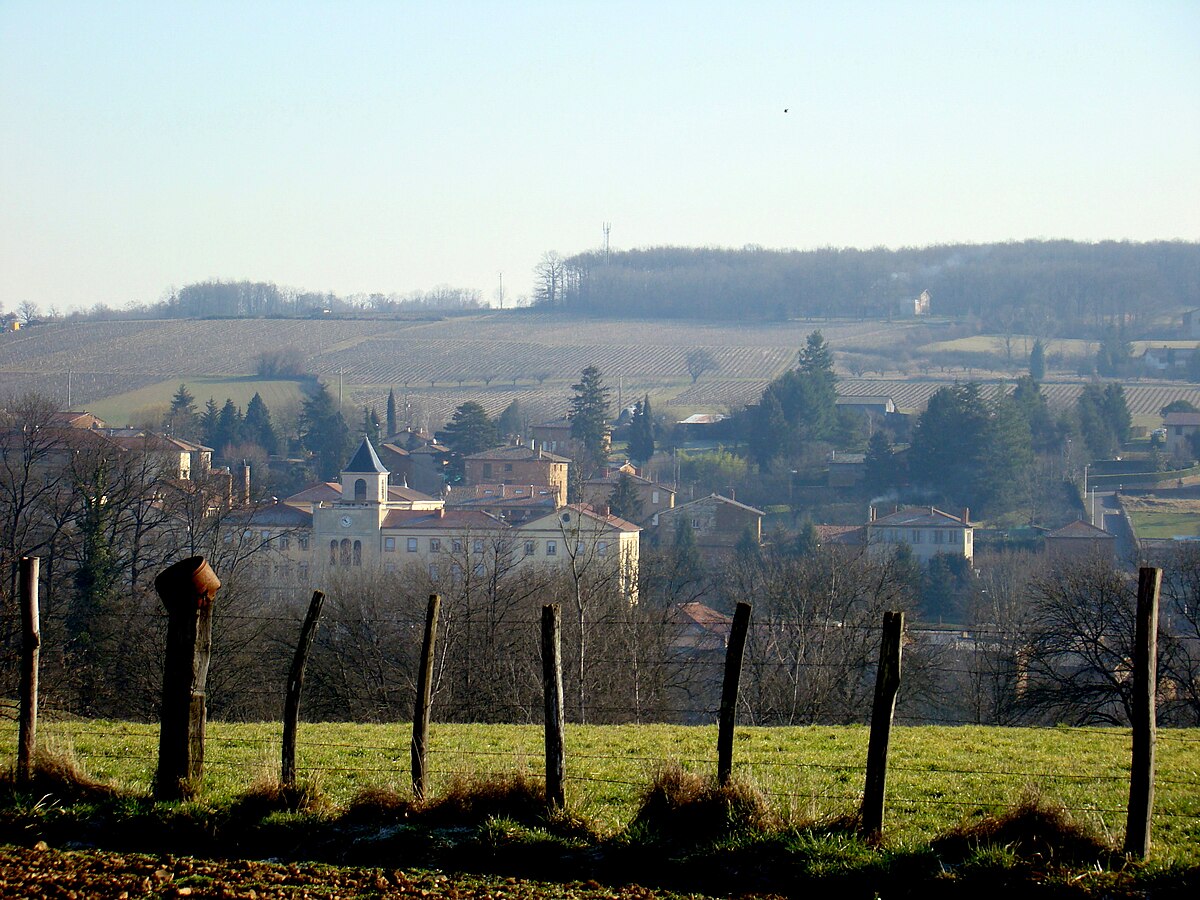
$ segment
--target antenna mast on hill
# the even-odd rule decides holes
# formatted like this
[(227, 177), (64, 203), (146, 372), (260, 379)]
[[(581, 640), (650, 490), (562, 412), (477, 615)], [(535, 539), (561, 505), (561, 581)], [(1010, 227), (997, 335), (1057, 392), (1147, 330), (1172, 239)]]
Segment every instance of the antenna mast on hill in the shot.
[(609, 240), (611, 228), (611, 223), (607, 222), (602, 223), (602, 228), (604, 240), (604, 256), (606, 264), (610, 261), (610, 242)]
[(501, 271), (499, 274), (499, 305), (500, 309), (503, 309), (504, 298), (503, 287), (503, 276)]

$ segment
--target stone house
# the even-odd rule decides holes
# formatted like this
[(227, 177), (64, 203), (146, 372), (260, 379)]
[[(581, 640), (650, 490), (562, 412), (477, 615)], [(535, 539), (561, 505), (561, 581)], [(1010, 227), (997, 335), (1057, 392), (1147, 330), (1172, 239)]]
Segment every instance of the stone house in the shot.
[(569, 459), (551, 452), (519, 444), (496, 448), (464, 457), (464, 486), (492, 485), (545, 486), (554, 491), (558, 506), (566, 505), (567, 495)]
[(763, 511), (718, 494), (712, 495), (661, 511), (654, 537), (661, 546), (674, 545), (676, 531), (681, 520), (692, 530), (696, 545), (702, 554), (729, 555), (748, 530), (756, 542), (761, 542), (761, 522), (764, 515)]
[(869, 520), (865, 527), (864, 536), (869, 552), (881, 555), (893, 553), (899, 545), (904, 544), (910, 548), (915, 559), (924, 564), (937, 554), (961, 556), (969, 560), (973, 557), (973, 528), (969, 520), (969, 511), (965, 510), (959, 517), (930, 506), (903, 508), (884, 516), (878, 516), (875, 506), (870, 508)]

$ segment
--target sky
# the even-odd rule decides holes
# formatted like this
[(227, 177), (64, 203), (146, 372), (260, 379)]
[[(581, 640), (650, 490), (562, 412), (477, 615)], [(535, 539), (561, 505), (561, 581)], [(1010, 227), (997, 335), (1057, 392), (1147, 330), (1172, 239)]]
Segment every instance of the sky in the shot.
[(498, 2), (73, 2), (0, 0), (0, 304), (9, 311), (25, 300), (58, 310), (155, 302), (175, 287), (207, 279), (271, 281), (287, 287), (340, 293), (408, 293), (441, 285), (477, 289), (493, 304), (502, 277), (506, 306), (531, 291), (534, 266), (548, 250), (567, 255), (600, 247), (607, 222), (613, 249), (668, 245), (788, 248), (902, 246), (1047, 238), (1200, 241), (1200, 2), (1120, 2), (920, 2)]

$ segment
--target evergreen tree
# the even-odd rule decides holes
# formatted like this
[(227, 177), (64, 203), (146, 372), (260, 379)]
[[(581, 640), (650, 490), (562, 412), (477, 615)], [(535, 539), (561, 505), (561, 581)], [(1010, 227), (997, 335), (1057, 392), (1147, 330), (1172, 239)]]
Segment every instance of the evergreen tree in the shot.
[(806, 346), (798, 354), (798, 367), (786, 372), (767, 386), (756, 409), (748, 409), (743, 421), (750, 431), (745, 437), (760, 468), (766, 468), (774, 458), (791, 458), (806, 442), (828, 440), (834, 436), (838, 423), (836, 403), (836, 378), (833, 371), (832, 355), (819, 330), (808, 335)]
[(626, 472), (622, 472), (608, 499), (609, 508), (612, 514), (632, 522), (638, 522), (643, 517), (643, 503), (633, 481)]
[(326, 385), (318, 383), (317, 388), (303, 403), (300, 422), (300, 438), (302, 447), (313, 454), (318, 476), (323, 480), (334, 480), (354, 448), (349, 428)]
[(864, 485), (873, 494), (885, 493), (896, 486), (896, 467), (893, 455), (893, 445), (886, 432), (878, 428), (870, 438), (864, 462)]
[(279, 441), (270, 418), (270, 412), (260, 395), (257, 391), (248, 403), (243, 422), (243, 433), (246, 440), (260, 446), (269, 454), (277, 454)]
[(653, 421), (648, 394), (636, 404), (630, 427), (630, 435), (628, 449), (630, 459), (644, 465), (653, 456), (655, 448), (655, 442), (653, 434)]
[(213, 447), (217, 454), (224, 456), (228, 449), (242, 441), (242, 429), (243, 419), (241, 411), (233, 402), (231, 398), (227, 398), (218, 415)]
[(1128, 440), (1132, 425), (1132, 418), (1127, 403), (1123, 386), (1117, 382), (1111, 382), (1104, 388), (1104, 401), (1103, 405), (1105, 416), (1114, 435), (1118, 451), (1121, 445)]
[(514, 399), (501, 413), (496, 422), (496, 430), (501, 440), (511, 436), (524, 436), (524, 416), (519, 401)]
[(363, 406), (363, 412), (362, 433), (371, 441), (373, 445), (378, 446), (381, 442), (381, 426), (375, 408)]
[(790, 450), (790, 438), (791, 432), (778, 395), (768, 389), (764, 394), (762, 401), (753, 408), (753, 413), (750, 417), (752, 424), (748, 440), (750, 450), (761, 470), (765, 470), (774, 458)]
[(681, 514), (676, 517), (673, 546), (675, 569), (674, 580), (684, 583), (701, 577), (703, 568), (693, 529), (686, 515)]
[(212, 396), (206, 402), (204, 412), (200, 414), (199, 425), (203, 441), (209, 448), (214, 448), (220, 410)]
[(811, 521), (806, 521), (791, 543), (790, 553), (796, 557), (810, 557), (816, 554), (820, 546), (820, 539), (815, 524)]
[(451, 448), (459, 457), (468, 456), (496, 446), (498, 441), (495, 425), (479, 402), (469, 401), (457, 407), (450, 421), (443, 431), (437, 433), (437, 440)]
[(992, 403), (976, 472), (975, 485), (972, 494), (964, 498), (969, 504), (996, 511), (1014, 508), (1028, 500), (1028, 474), (1033, 464), (1032, 437), (1028, 421), (1015, 401), (1010, 397), (1000, 394)]
[(762, 563), (762, 558), (760, 542), (752, 526), (746, 525), (740, 534), (734, 548), (734, 558), (736, 563), (744, 567), (752, 567)]
[(1096, 370), (1102, 377), (1116, 377), (1124, 372), (1132, 356), (1132, 346), (1118, 327), (1110, 326), (1107, 330), (1103, 341), (1097, 353), (1096, 360)]
[(587, 366), (581, 374), (580, 382), (572, 386), (574, 394), (570, 402), (569, 417), (572, 437), (582, 446), (586, 459), (584, 463), (587, 468), (593, 468), (605, 462), (607, 458), (606, 442), (610, 416), (610, 390), (604, 384), (600, 370), (594, 366)]
[(1041, 382), (1045, 376), (1045, 368), (1046, 364), (1044, 347), (1040, 339), (1036, 339), (1034, 344), (1030, 352), (1029, 363), (1029, 373), (1031, 378), (1037, 382)]
[(1061, 437), (1040, 385), (1032, 376), (1022, 376), (1017, 381), (1011, 396), (1029, 425), (1034, 448), (1039, 452), (1048, 452), (1059, 445)]
[(191, 434), (196, 423), (196, 409), (193, 395), (188, 391), (186, 384), (181, 383), (172, 400), (164, 425), (169, 434), (186, 435)]
[(389, 389), (386, 410), (386, 420), (387, 436), (390, 438), (398, 433), (398, 429), (396, 410), (396, 402), (394, 389)]

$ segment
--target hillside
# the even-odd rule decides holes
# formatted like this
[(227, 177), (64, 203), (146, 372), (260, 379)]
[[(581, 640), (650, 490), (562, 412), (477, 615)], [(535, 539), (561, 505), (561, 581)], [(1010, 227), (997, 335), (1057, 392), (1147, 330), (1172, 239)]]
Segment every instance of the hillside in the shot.
[[(304, 381), (259, 378), (256, 365), (262, 352), (295, 346), (303, 354), (309, 371), (343, 394), (347, 405), (383, 408), (391, 388), (414, 424), (441, 427), (455, 407), (469, 398), (480, 402), (493, 414), (518, 399), (529, 415), (550, 417), (564, 411), (574, 382), (585, 365), (598, 365), (619, 401), (627, 404), (649, 392), (659, 410), (724, 412), (756, 399), (768, 382), (794, 363), (796, 352), (809, 332), (820, 328), (834, 351), (843, 395), (889, 394), (901, 409), (918, 410), (938, 387), (958, 381), (1009, 382), (1024, 370), (1029, 338), (1010, 335), (1008, 356), (1003, 336), (970, 336), (966, 327), (946, 322), (792, 320), (778, 323), (648, 322), (643, 319), (602, 319), (533, 311), (491, 311), (436, 320), (400, 321), (381, 319), (224, 319), (210, 320), (60, 321), (0, 334), (0, 398), (36, 390), (67, 406), (70, 373), (70, 406), (88, 408), (115, 424), (136, 420), (139, 413), (163, 408), (182, 381), (200, 401), (230, 397), (242, 406), (257, 390), (273, 411), (300, 405)], [(1071, 405), (1083, 385), (1075, 370), (1095, 346), (1083, 341), (1054, 341), (1049, 344), (1051, 368), (1045, 390), (1052, 409)], [(1132, 414), (1150, 420), (1166, 402), (1183, 397), (1200, 406), (1200, 388), (1192, 384), (1135, 379), (1126, 383)], [(686, 369), (686, 354), (695, 347), (708, 350), (720, 366), (693, 382)]]

